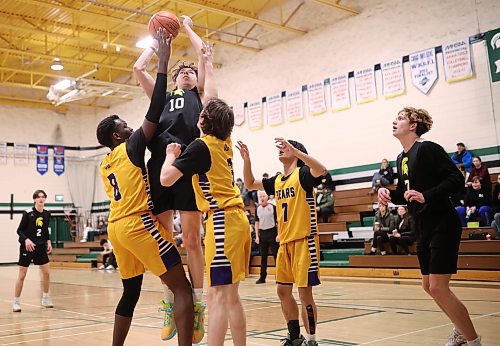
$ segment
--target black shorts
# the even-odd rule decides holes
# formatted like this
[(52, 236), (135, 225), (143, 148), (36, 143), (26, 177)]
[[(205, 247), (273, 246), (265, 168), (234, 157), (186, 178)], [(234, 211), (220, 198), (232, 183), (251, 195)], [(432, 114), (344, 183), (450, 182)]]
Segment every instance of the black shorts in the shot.
[(33, 252), (28, 252), (24, 245), (20, 245), (20, 253), (19, 258), (18, 265), (24, 267), (28, 267), (32, 262), (36, 265), (41, 265), (48, 264), (49, 260), (47, 252), (47, 244), (37, 244)]
[(150, 188), (153, 205), (152, 211), (155, 216), (169, 210), (190, 211), (198, 211), (194, 192), (192, 184), (192, 177), (182, 176), (172, 187), (165, 187), (161, 185), (160, 180), (161, 165), (164, 163), (153, 162), (149, 159), (148, 164), (148, 169)]
[(455, 274), (457, 271), (457, 265), (462, 228), (457, 213), (444, 217), (430, 218), (421, 224), (424, 236), (418, 237), (417, 244), (417, 252), (420, 268), (422, 275), (437, 274)]

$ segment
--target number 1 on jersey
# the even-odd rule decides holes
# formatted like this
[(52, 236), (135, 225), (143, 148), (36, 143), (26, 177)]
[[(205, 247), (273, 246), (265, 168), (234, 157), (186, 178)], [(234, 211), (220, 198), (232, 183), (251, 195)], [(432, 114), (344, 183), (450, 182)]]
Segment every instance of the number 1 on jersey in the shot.
[(107, 176), (107, 177), (111, 186), (112, 186), (114, 190), (113, 192), (115, 201), (117, 201), (121, 200), (122, 197), (119, 188), (118, 183), (114, 174), (115, 173), (112, 173)]
[(288, 203), (284, 202), (283, 204), (282, 202), (282, 206), (284, 217), (284, 222), (287, 222), (288, 220)]

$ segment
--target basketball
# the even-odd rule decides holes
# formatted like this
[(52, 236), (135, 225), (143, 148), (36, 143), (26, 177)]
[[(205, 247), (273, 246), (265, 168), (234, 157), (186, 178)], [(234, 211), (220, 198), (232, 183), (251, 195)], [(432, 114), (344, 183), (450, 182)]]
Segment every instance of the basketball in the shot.
[(154, 37), (156, 37), (157, 30), (162, 27), (166, 30), (169, 35), (170, 33), (174, 39), (178, 35), (180, 28), (180, 23), (178, 18), (173, 14), (169, 12), (165, 11), (159, 11), (151, 17), (148, 26), (150, 34)]

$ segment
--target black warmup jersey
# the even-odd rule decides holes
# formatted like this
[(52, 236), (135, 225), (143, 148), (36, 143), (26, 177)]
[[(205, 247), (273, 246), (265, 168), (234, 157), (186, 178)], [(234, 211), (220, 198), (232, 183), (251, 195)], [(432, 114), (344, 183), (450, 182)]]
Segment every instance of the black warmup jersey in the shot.
[(50, 212), (44, 209), (42, 212), (37, 211), (34, 207), (23, 212), (22, 218), (17, 230), (19, 237), (19, 241), (23, 247), (27, 238), (37, 245), (41, 244), (45, 244), (49, 238), (49, 232), (48, 228), (49, 226)]
[(203, 106), (196, 87), (190, 90), (175, 89), (167, 93), (165, 108), (160, 118), (160, 122), (154, 137), (148, 147), (152, 153), (152, 157), (158, 157), (159, 160), (164, 161), (166, 145), (171, 142), (175, 142), (186, 146), (201, 135), (197, 126), (199, 115)]
[[(408, 204), (409, 215), (415, 219), (417, 238), (424, 239), (427, 232), (447, 232), (443, 229), (437, 229), (435, 225), (447, 226), (451, 229), (456, 228), (458, 217), (449, 196), (461, 189), (465, 183), (463, 176), (442, 147), (433, 142), (420, 140), (414, 143), (408, 152), (402, 152), (397, 159), (398, 182), (396, 190), (390, 190), (391, 201), (396, 204)], [(403, 197), (406, 190), (415, 190), (422, 193), (426, 203), (408, 202)]]

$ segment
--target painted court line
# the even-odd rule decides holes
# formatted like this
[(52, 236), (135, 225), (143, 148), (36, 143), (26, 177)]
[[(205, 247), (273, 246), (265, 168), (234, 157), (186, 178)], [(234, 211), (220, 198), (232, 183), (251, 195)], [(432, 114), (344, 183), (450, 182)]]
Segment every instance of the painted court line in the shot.
[(6, 345), (23, 344), (33, 342), (37, 342), (46, 340), (57, 339), (87, 334), (105, 332), (109, 332), (113, 330), (113, 328), (106, 328), (108, 329), (96, 330), (92, 330), (87, 332), (77, 333), (73, 333), (64, 335), (47, 337), (43, 338), (29, 340), (17, 341), (18, 342), (4, 343), (0, 345)]
[[(435, 326), (421, 329), (410, 332), (405, 333), (384, 338), (382, 338), (374, 340), (367, 342), (361, 343), (358, 345), (366, 345), (375, 343), (388, 340), (395, 339), (404, 336), (415, 334), (426, 331), (431, 330), (437, 329), (448, 326), (452, 326), (454, 324), (450, 322), (445, 324)], [(500, 313), (500, 312), (496, 312), (492, 313), (471, 318), (473, 320), (480, 319), (485, 317), (489, 317), (497, 314)]]

